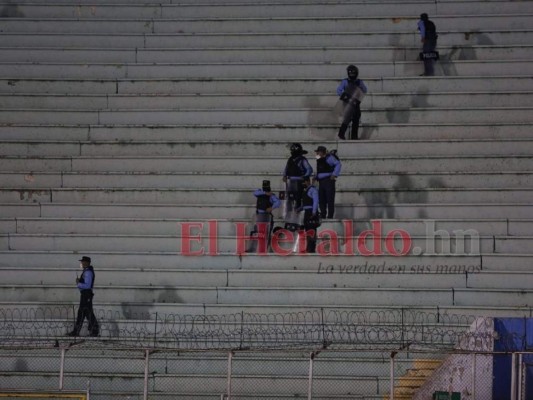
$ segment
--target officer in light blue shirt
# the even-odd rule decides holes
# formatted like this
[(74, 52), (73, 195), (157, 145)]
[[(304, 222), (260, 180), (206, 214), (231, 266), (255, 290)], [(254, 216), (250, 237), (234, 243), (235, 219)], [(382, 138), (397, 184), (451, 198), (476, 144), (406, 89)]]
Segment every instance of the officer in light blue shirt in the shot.
[(359, 69), (354, 65), (349, 65), (347, 68), (347, 78), (343, 79), (337, 88), (337, 94), (344, 105), (343, 121), (339, 130), (338, 137), (343, 140), (346, 140), (345, 133), (351, 121), (351, 140), (358, 140), (358, 132), (361, 115), (360, 104), (364, 96), (369, 91), (362, 80), (358, 79)]
[(326, 218), (330, 219), (334, 217), (335, 205), (336, 181), (341, 171), (341, 163), (340, 161), (334, 152), (328, 153), (326, 147), (319, 145), (315, 151), (317, 160), (317, 170), (316, 179), (319, 184), (319, 200), (320, 216), (324, 219)]
[(95, 278), (95, 274), (94, 269), (91, 264), (91, 257), (84, 256), (79, 260), (82, 271), (81, 276), (76, 278), (76, 285), (80, 292), (80, 302), (74, 329), (66, 335), (74, 337), (79, 336), (84, 320), (87, 319), (90, 336), (95, 337), (99, 335), (99, 326), (95, 315), (93, 311), (93, 299), (94, 295), (93, 290)]

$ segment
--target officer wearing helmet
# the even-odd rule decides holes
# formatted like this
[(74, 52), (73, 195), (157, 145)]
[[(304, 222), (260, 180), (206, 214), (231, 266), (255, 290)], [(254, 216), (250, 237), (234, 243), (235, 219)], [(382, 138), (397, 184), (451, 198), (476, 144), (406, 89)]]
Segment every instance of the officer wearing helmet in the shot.
[(307, 159), (304, 155), (308, 153), (307, 151), (303, 150), (301, 143), (293, 143), (290, 148), (291, 155), (288, 160), (283, 173), (283, 180), (286, 184), (286, 188), (288, 199), (288, 204), (287, 211), (299, 210), (301, 206), (303, 187), (303, 180), (313, 174), (313, 170)]
[(337, 88), (337, 94), (344, 105), (343, 120), (337, 136), (344, 141), (346, 138), (345, 134), (351, 121), (351, 139), (356, 140), (358, 139), (358, 131), (361, 114), (360, 104), (364, 96), (368, 90), (366, 86), (362, 80), (358, 79), (359, 69), (354, 65), (349, 65), (347, 68), (347, 78), (343, 79)]

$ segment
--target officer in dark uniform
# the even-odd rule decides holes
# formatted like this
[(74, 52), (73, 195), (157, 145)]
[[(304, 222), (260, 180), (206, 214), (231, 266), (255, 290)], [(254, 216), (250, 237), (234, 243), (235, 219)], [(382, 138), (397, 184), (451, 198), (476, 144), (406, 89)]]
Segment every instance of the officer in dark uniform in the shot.
[(338, 137), (343, 140), (346, 139), (345, 134), (349, 124), (351, 122), (351, 140), (358, 140), (358, 132), (361, 115), (360, 105), (362, 100), (368, 89), (362, 80), (358, 79), (357, 80), (359, 71), (357, 67), (353, 65), (349, 65), (347, 68), (347, 73), (348, 77), (342, 80), (336, 91), (344, 105), (343, 121), (339, 130)]
[(326, 218), (330, 219), (334, 217), (335, 207), (336, 182), (341, 170), (341, 163), (334, 153), (328, 153), (326, 147), (319, 145), (315, 151), (317, 160), (317, 168), (316, 179), (319, 184), (319, 205), (321, 218)]
[[(436, 27), (434, 23), (430, 20), (427, 13), (420, 14), (420, 19), (417, 24), (421, 37), (421, 41), (423, 44), (422, 50), (423, 54), (432, 53), (436, 51), (437, 44), (437, 40), (438, 36), (436, 32)], [(430, 57), (424, 57), (424, 76), (434, 76), (434, 58)]]
[(80, 277), (75, 279), (77, 286), (80, 291), (80, 303), (77, 315), (77, 319), (73, 330), (66, 335), (71, 336), (79, 336), (84, 320), (87, 319), (90, 336), (95, 337), (99, 335), (99, 326), (93, 311), (93, 299), (94, 295), (92, 290), (94, 285), (95, 277), (94, 269), (91, 265), (91, 258), (84, 256), (80, 260), (80, 267), (83, 271)]
[(309, 152), (304, 151), (300, 143), (293, 143), (290, 148), (291, 154), (287, 162), (283, 175), (283, 180), (286, 184), (286, 189), (288, 198), (287, 211), (288, 212), (299, 209), (301, 206), (303, 187), (302, 183), (305, 178), (309, 178), (313, 174), (313, 170), (305, 156), (303, 156)]
[[(255, 190), (253, 194), (256, 198), (256, 223), (267, 223), (266, 232), (265, 232), (268, 236), (267, 245), (269, 242), (271, 233), (273, 228), (274, 222), (272, 210), (280, 207), (281, 202), (277, 196), (272, 192), (270, 182), (269, 180), (263, 180), (261, 189)], [(259, 230), (257, 225), (255, 225), (252, 234), (257, 234)], [(267, 250), (260, 247), (259, 252), (264, 252)]]
[(303, 179), (303, 187), (304, 185), (302, 200), (302, 207), (304, 211), (304, 219), (303, 223), (307, 238), (306, 251), (308, 253), (315, 253), (316, 251), (317, 228), (320, 226), (320, 222), (318, 213), (319, 199), (318, 191), (315, 186), (313, 186), (309, 177)]

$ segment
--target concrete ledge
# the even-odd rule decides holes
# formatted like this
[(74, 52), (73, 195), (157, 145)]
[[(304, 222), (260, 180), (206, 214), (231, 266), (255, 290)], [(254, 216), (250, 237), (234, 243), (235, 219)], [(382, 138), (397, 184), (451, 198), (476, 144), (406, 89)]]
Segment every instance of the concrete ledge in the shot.
[[(212, 190), (160, 189), (108, 188), (62, 188), (45, 189), (9, 188), (0, 188), (0, 202), (35, 202), (48, 203), (52, 202), (67, 203), (101, 203), (160, 204), (180, 204), (185, 206), (194, 204), (208, 206), (212, 204), (212, 196), (216, 195), (220, 204), (250, 204), (250, 190)], [(481, 201), (485, 204), (497, 204), (513, 202), (517, 205), (531, 202), (533, 198), (533, 189), (513, 189), (505, 188), (491, 189), (457, 188), (406, 189), (400, 187), (396, 189), (363, 189), (339, 191), (336, 197), (336, 202), (369, 207), (380, 204), (390, 207), (403, 203), (444, 204), (477, 203)], [(355, 218), (367, 218), (359, 216)]]
[[(420, 37), (418, 32), (411, 30), (403, 32), (375, 32), (371, 34), (363, 32), (339, 32), (323, 33), (311, 31), (303, 33), (289, 33), (281, 34), (274, 32), (256, 33), (252, 32), (231, 34), (201, 34), (185, 33), (163, 34), (134, 33), (120, 34), (103, 34), (99, 32), (74, 34), (48, 33), (44, 34), (26, 33), (4, 33), (0, 38), (0, 47), (46, 47), (129, 48), (198, 48), (237, 47), (244, 48), (248, 47), (301, 46), (330, 46), (333, 42), (337, 46), (349, 47), (356, 43), (363, 42), (370, 46), (420, 46)], [(475, 31), (466, 33), (459, 31), (442, 31), (439, 26), (439, 44), (444, 46), (459, 45), (489, 45), (493, 44), (504, 45), (531, 44), (533, 31), (529, 30), (507, 30), (499, 31), (495, 30)]]
[[(193, 63), (220, 62), (298, 62), (351, 62), (350, 54), (357, 52), (360, 62), (371, 62), (417, 61), (420, 50), (420, 47), (355, 47), (341, 48), (329, 47), (325, 49), (321, 47), (270, 48), (228, 49), (115, 49), (37, 48), (33, 47), (27, 48), (9, 47), (0, 49), (3, 55), (2, 62), (35, 62), (116, 63), (176, 63), (180, 62)], [(522, 45), (506, 46), (475, 46), (469, 45), (462, 48), (455, 46), (449, 47), (439, 46), (439, 52), (444, 60), (518, 60), (531, 59), (533, 55), (533, 46)]]
[[(125, 253), (110, 251), (112, 252), (86, 252), (82, 253), (91, 257), (95, 266), (120, 269), (136, 268), (153, 269), (218, 269), (223, 270), (230, 269), (249, 270), (253, 271), (263, 269), (293, 271), (301, 270), (318, 272), (321, 265), (326, 266), (333, 265), (334, 270), (339, 273), (351, 266), (361, 265), (367, 268), (376, 270), (382, 265), (394, 267), (399, 264), (398, 257), (388, 256), (363, 257), (359, 256), (340, 256), (323, 257), (316, 255), (305, 255), (285, 256), (246, 254), (239, 257), (232, 254), (221, 254), (216, 257), (216, 263), (212, 263), (213, 258), (208, 256), (202, 257), (184, 256), (175, 252), (166, 253), (156, 252), (131, 252)], [(79, 251), (66, 251), (6, 251), (0, 252), (1, 256), (0, 267), (11, 268), (18, 266), (22, 268), (71, 268), (74, 273), (78, 267)], [(431, 265), (458, 265), (466, 267), (481, 265), (482, 256), (466, 255), (425, 255), (417, 256), (409, 255), (401, 258), (401, 265), (405, 267), (405, 271), (418, 270), (420, 266)], [(532, 259), (528, 254), (517, 261), (521, 266)], [(494, 264), (505, 255), (491, 256)]]
[[(147, 235), (174, 235), (180, 232), (183, 223), (191, 222), (203, 224), (202, 228), (194, 229), (207, 236), (210, 227), (208, 219), (191, 220), (177, 219), (110, 218), (26, 218), (0, 218), (0, 232), (5, 233), (34, 234), (134, 234), (141, 233)], [(402, 229), (416, 236), (426, 235), (428, 230), (433, 232), (443, 230), (451, 234), (455, 230), (476, 230), (480, 235), (487, 236), (492, 235), (533, 236), (533, 220), (483, 219), (455, 219), (435, 220), (415, 219), (411, 220), (391, 219), (380, 220), (383, 232), (389, 232), (393, 230)], [(363, 231), (373, 228), (371, 220), (323, 220), (321, 229), (333, 229), (341, 234), (348, 222), (352, 223), (354, 233), (359, 234)], [(236, 233), (236, 223), (246, 223), (251, 230), (252, 220), (244, 219), (233, 220), (223, 219), (217, 219), (217, 232), (224, 237)]]
[[(7, 156), (0, 158), (0, 171), (53, 172), (104, 173), (120, 172), (158, 173), (186, 173), (193, 170), (198, 173), (209, 172), (214, 168), (208, 164), (216, 164), (218, 173), (226, 173), (239, 172), (246, 169), (251, 174), (271, 174), (285, 164), (286, 159), (281, 157), (263, 157), (259, 160), (255, 157), (204, 157), (137, 156), (125, 157), (98, 156), (84, 157), (46, 157)], [(526, 172), (533, 169), (533, 161), (528, 155), (500, 156), (460, 156), (360, 157), (345, 157), (341, 155), (344, 171), (358, 171), (362, 174), (371, 173), (401, 172), (406, 173), (417, 171), (422, 174), (429, 172), (461, 172), (465, 171), (476, 172)]]
[[(250, 271), (228, 270), (164, 270), (150, 269), (146, 270), (98, 268), (98, 286), (113, 286), (119, 281), (132, 286), (146, 287), (153, 286), (175, 286), (198, 287), (206, 286), (229, 287), (281, 287), (338, 288), (401, 288), (436, 289), (459, 288), (490, 289), (527, 289), (533, 281), (533, 273), (517, 272), (498, 272), (476, 271), (469, 273), (450, 273), (427, 272), (431, 269), (427, 266), (419, 272), (415, 269), (402, 272), (372, 273), (362, 271), (346, 273), (317, 273), (313, 271), (290, 271), (256, 270)], [(25, 282), (37, 281), (44, 285), (72, 285), (73, 269), (29, 269), (15, 268), (11, 269), (1, 268), (0, 273), (4, 285), (15, 285)]]
[[(320, 108), (329, 105), (334, 108), (338, 100), (337, 96), (330, 94), (312, 96), (284, 94), (264, 95), (242, 95), (236, 94), (216, 95), (95, 95), (31, 94), (20, 94), (0, 94), (0, 107), (15, 109), (124, 110), (132, 109), (137, 110), (162, 110), (166, 109), (187, 110), (203, 109), (212, 110), (222, 109), (251, 110), (257, 109), (306, 108)], [(533, 102), (533, 91), (529, 92), (476, 92), (440, 93), (418, 92), (399, 94), (380, 93), (367, 95), (364, 100), (366, 109), (375, 109), (392, 108), (403, 109), (407, 107), (416, 108), (444, 108), (507, 107), (522, 107), (526, 104)]]
[[(329, 146), (337, 146), (332, 140), (337, 137), (338, 125), (289, 125), (281, 126), (267, 125), (255, 126), (233, 125), (231, 127), (214, 125), (119, 125), (108, 126), (100, 125), (85, 126), (73, 125), (34, 125), (28, 124), (0, 125), (0, 140), (21, 141), (60, 141), (64, 140), (69, 141), (141, 141), (149, 139), (155, 141), (171, 141), (178, 140), (199, 142), (219, 140), (222, 136), (229, 141), (241, 140), (245, 136), (252, 140), (261, 140), (267, 137), (274, 141), (284, 141), (289, 134), (292, 140), (305, 142), (311, 139), (319, 141), (330, 141)], [(494, 124), (476, 123), (452, 124), (454, 123), (439, 124), (438, 128), (431, 124), (410, 124), (363, 124), (360, 130), (362, 139), (383, 140), (402, 140), (477, 139), (528, 139), (530, 135), (530, 125), (526, 123), (498, 123)], [(241, 158), (225, 161), (239, 164)], [(507, 162), (514, 166), (514, 158), (510, 157)], [(93, 162), (91, 167), (87, 171), (98, 167)], [(116, 167), (112, 167), (111, 171), (121, 170)], [(132, 170), (139, 170), (138, 166), (134, 165)], [(483, 170), (490, 170), (492, 163)], [(471, 155), (465, 162), (477, 156)], [(151, 159), (150, 164), (155, 163), (157, 159)], [(13, 158), (5, 157), (0, 162)], [(144, 168), (150, 169), (150, 165), (143, 165)], [(452, 163), (446, 168), (455, 168)], [(343, 162), (349, 161), (343, 155)], [(30, 169), (38, 171), (39, 167)], [(72, 161), (77, 163), (78, 157)], [(379, 163), (373, 167), (379, 167)]]
[[(439, 305), (450, 306), (454, 305), (487, 306), (491, 305), (506, 306), (529, 306), (533, 300), (533, 290), (447, 289), (376, 289), (358, 288), (357, 290), (349, 289), (289, 288), (220, 288), (154, 287), (137, 290), (133, 287), (125, 286), (99, 287), (95, 295), (98, 301), (146, 302), (200, 303), (202, 302), (228, 304), (252, 304), (315, 305), (320, 304), (332, 306), (353, 304), (379, 306), (394, 304), (409, 306), (426, 305)], [(58, 286), (16, 286), (2, 285), (0, 293), (0, 301), (33, 301), (40, 297), (53, 301), (67, 301), (76, 296), (72, 287)]]
[[(324, 79), (340, 80), (345, 74), (346, 63), (330, 62), (326, 63), (313, 61), (304, 63), (285, 62), (251, 63), (234, 61), (223, 63), (212, 62), (148, 64), (130, 64), (122, 62), (113, 64), (99, 63), (60, 63), (52, 62), (42, 63), (14, 62), (0, 64), (0, 72), (4, 76), (9, 77), (8, 86), (0, 85), (0, 91), (10, 93), (29, 93), (41, 91), (45, 88), (53, 89), (58, 93), (116, 93), (116, 82), (104, 85), (100, 80), (125, 79), (165, 79), (173, 81), (177, 79), (211, 79), (214, 75), (219, 79), (255, 80), (259, 77), (263, 79), (283, 79), (300, 80), (304, 78), (311, 80)], [(521, 76), (530, 66), (531, 62), (526, 60), (472, 60), (447, 60), (443, 59), (436, 64), (435, 75), (451, 77), (466, 76)], [(376, 78), (404, 77), (416, 77), (422, 80), (419, 76), (422, 70), (422, 63), (415, 59), (411, 61), (379, 62), (357, 62), (362, 74), (374, 93), (382, 83), (378, 81), (373, 83)], [(22, 80), (46, 78), (52, 80), (56, 79), (75, 80), (94, 80), (93, 86), (78, 84), (81, 89), (77, 90), (72, 82), (43, 83), (30, 85)], [(337, 86), (332, 84), (329, 93)]]

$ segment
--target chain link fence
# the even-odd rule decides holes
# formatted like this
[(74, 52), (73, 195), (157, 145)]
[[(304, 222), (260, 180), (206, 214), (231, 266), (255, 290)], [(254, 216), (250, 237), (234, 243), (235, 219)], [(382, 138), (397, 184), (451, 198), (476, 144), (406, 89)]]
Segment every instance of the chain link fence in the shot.
[(0, 398), (9, 390), (28, 390), (34, 393), (55, 392), (87, 392), (87, 397), (94, 399), (232, 399), (288, 399), (301, 398), (327, 400), (340, 399), (391, 399), (404, 400), (451, 399), (488, 400), (494, 398), (521, 400), (532, 398), (533, 354), (518, 351), (517, 344), (528, 340), (525, 334), (502, 330), (496, 336), (495, 321), (490, 318), (446, 314), (403, 308), (376, 310), (316, 309), (301, 313), (208, 315), (142, 314), (99, 311), (101, 337), (65, 337), (75, 314), (74, 308), (55, 307), (29, 310), (14, 308), (0, 310)]
[[(230, 351), (226, 352), (122, 349), (92, 347), (90, 343), (71, 348), (36, 349), (30, 350), (0, 350), (0, 394), (22, 389), (34, 392), (87, 392), (91, 400), (126, 399), (238, 399), (242, 400), (263, 399), (281, 400), (299, 398), (316, 399), (392, 399), (403, 400), (452, 399), (487, 400), (492, 398), (504, 374), (511, 377), (503, 389), (508, 399), (527, 400), (528, 387), (533, 383), (527, 378), (532, 372), (528, 369), (530, 353), (459, 352), (438, 350), (434, 352), (402, 350), (397, 352), (383, 351), (328, 350), (306, 351)], [(508, 397), (512, 389), (516, 397)]]

